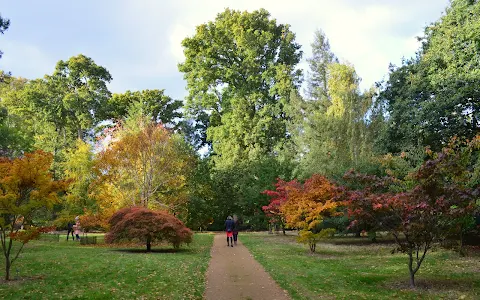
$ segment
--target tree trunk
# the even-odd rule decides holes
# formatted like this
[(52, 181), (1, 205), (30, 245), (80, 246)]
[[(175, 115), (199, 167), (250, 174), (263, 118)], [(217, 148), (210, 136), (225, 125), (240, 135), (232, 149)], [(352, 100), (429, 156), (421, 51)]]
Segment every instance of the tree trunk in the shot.
[(461, 257), (467, 256), (467, 254), (465, 250), (464, 243), (463, 227), (462, 229), (461, 227), (460, 234), (459, 249), (459, 253)]
[(414, 282), (415, 271), (413, 269), (413, 254), (410, 249), (410, 252), (408, 253), (409, 259), (409, 265), (408, 263), (410, 278), (410, 286), (413, 288), (415, 288), (415, 280)]
[(9, 257), (6, 257), (5, 264), (5, 279), (6, 281), (10, 280), (10, 275), (11, 263)]
[(83, 132), (81, 127), (80, 126), (77, 130), (78, 139), (82, 140), (83, 142)]
[(149, 237), (147, 237), (147, 252), (150, 252), (151, 250), (151, 238)]

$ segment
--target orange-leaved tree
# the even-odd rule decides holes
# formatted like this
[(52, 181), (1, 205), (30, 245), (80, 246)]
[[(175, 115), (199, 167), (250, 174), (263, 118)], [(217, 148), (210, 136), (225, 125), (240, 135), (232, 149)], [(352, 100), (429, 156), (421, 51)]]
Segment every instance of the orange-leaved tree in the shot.
[[(53, 155), (42, 151), (37, 151), (32, 153), (27, 153), (23, 157), (14, 159), (0, 158), (0, 237), (5, 260), (6, 280), (10, 280), (10, 269), (13, 262), (17, 259), (25, 244), (38, 236), (40, 232), (47, 230), (46, 228), (39, 228), (32, 225), (32, 218), (35, 212), (43, 208), (51, 209), (55, 203), (59, 200), (58, 193), (65, 190), (68, 184), (68, 181), (55, 181), (50, 171), (53, 159)], [(13, 245), (14, 241), (19, 241), (22, 245), (15, 251)], [(25, 229), (23, 232), (21, 228)]]
[(300, 229), (299, 242), (308, 243), (310, 247), (311, 252), (315, 252), (316, 244), (319, 239), (333, 235), (335, 229), (323, 229), (322, 224), (324, 218), (335, 215), (337, 205), (336, 198), (338, 194), (338, 187), (331, 182), (326, 177), (316, 174), (307, 179), (301, 187), (291, 186), (287, 187), (287, 201), (281, 207), (281, 211), (285, 217), (287, 227)]

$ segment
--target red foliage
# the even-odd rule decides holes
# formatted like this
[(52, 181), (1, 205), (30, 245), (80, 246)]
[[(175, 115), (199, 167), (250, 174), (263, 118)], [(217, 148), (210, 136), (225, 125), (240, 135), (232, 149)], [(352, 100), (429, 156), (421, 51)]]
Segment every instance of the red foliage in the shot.
[(163, 211), (155, 211), (142, 207), (138, 207), (134, 206), (121, 209), (114, 214), (109, 221), (110, 226), (110, 230), (105, 236), (105, 241), (108, 243), (125, 240), (133, 240), (137, 239), (147, 244), (147, 251), (151, 251), (151, 243), (158, 241), (166, 241), (170, 243), (177, 249), (182, 243), (191, 243), (193, 234), (191, 230), (186, 227), (179, 219)]
[(424, 163), (417, 171), (410, 175), (410, 180), (413, 180), (413, 187), (409, 188), (408, 182), (402, 186), (399, 180), (391, 177), (381, 178), (359, 174), (347, 173), (346, 178), (367, 184), (364, 189), (347, 192), (347, 204), (349, 216), (355, 219), (350, 226), (365, 226), (372, 230), (389, 231), (395, 237), (398, 251), (408, 254), (411, 284), (414, 285), (414, 275), (418, 270), (427, 252), (434, 242), (440, 241), (459, 226), (461, 218), (472, 218), (476, 200), (479, 193), (478, 189), (469, 188), (466, 184), (468, 176), (467, 167), (471, 148), (474, 144), (461, 147), (454, 141), (440, 153)]
[(291, 181), (287, 182), (277, 177), (277, 183), (275, 184), (276, 190), (266, 190), (261, 193), (268, 195), (271, 199), (269, 205), (261, 207), (268, 219), (270, 223), (275, 224), (279, 224), (283, 226), (285, 222), (282, 212), (281, 213), (280, 208), (287, 200), (288, 189), (300, 189), (302, 185), (296, 179)]
[(10, 233), (9, 236), (12, 240), (15, 240), (20, 242), (23, 244), (25, 244), (32, 240), (37, 239), (40, 235), (41, 233), (45, 233), (50, 232), (55, 230), (56, 228), (55, 226), (52, 226), (48, 227), (27, 227), (22, 231), (18, 231)]

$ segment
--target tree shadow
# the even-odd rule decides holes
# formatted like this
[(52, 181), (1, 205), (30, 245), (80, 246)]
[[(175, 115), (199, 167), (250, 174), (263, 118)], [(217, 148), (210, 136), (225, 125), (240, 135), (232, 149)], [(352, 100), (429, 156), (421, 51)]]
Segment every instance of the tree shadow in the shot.
[(8, 281), (3, 278), (0, 279), (0, 285), (8, 285), (13, 286), (20, 285), (22, 284), (30, 281), (41, 280), (45, 278), (45, 276), (41, 275), (37, 275), (39, 276), (24, 276), (22, 277), (12, 276), (12, 279), (8, 280)]
[(145, 250), (147, 249), (129, 248), (122, 248), (118, 249), (112, 249), (111, 251), (121, 252), (126, 253), (133, 253), (131, 254), (140, 253), (188, 253), (192, 251), (189, 249), (185, 249), (181, 248), (181, 249), (168, 248), (152, 249), (149, 251)]
[(407, 280), (401, 280), (393, 282), (389, 282), (382, 285), (386, 288), (400, 290), (407, 290), (430, 291), (454, 291), (465, 292), (472, 291), (473, 286), (479, 282), (474, 278), (451, 279), (453, 278), (446, 279), (420, 278), (415, 280), (415, 287), (413, 290)]

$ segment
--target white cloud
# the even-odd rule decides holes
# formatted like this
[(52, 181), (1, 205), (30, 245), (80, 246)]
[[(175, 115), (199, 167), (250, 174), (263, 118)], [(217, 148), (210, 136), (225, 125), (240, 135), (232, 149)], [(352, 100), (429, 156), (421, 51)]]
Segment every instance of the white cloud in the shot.
[[(403, 56), (412, 57), (419, 46), (414, 37), (421, 34), (423, 27), (439, 18), (450, 0), (335, 0), (305, 0), (301, 1), (255, 0), (171, 0), (167, 1), (147, 0), (112, 0), (96, 8), (103, 11), (96, 12), (103, 17), (95, 20), (104, 23), (93, 26), (102, 29), (104, 34), (112, 44), (108, 51), (101, 52), (102, 44), (97, 44), (99, 37), (83, 36), (82, 43), (75, 43), (75, 51), (86, 46), (94, 61), (108, 68), (114, 79), (110, 87), (116, 92), (137, 88), (165, 88), (177, 98), (184, 94), (182, 76), (178, 71), (177, 64), (184, 60), (181, 42), (185, 37), (193, 35), (197, 25), (214, 20), (216, 15), (228, 7), (233, 9), (250, 11), (261, 8), (266, 8), (279, 23), (289, 23), (304, 51), (304, 59), (311, 55), (310, 45), (313, 39), (314, 31), (318, 28), (324, 30), (331, 43), (332, 49), (340, 58), (353, 64), (362, 79), (362, 88), (367, 88), (386, 75), (389, 62), (398, 64)], [(36, 77), (52, 72), (56, 61), (60, 59), (65, 59), (74, 54), (48, 51), (57, 45), (28, 44), (30, 41), (14, 41), (14, 31), (9, 32), (5, 36), (7, 43), (3, 42), (0, 48), (6, 53), (0, 62), (2, 68), (26, 77), (35, 71)], [(29, 21), (27, 14), (24, 20), (19, 19), (11, 20), (21, 24)], [(94, 0), (87, 0), (83, 6), (94, 7)], [(46, 20), (55, 20), (55, 15), (47, 15), (41, 15)], [(76, 42), (72, 37), (65, 37), (65, 43)], [(299, 66), (306, 69), (305, 59)], [(54, 59), (49, 58), (45, 53), (55, 55)], [(19, 4), (18, 12), (24, 12)], [(85, 34), (94, 34), (95, 30)], [(76, 34), (82, 34), (81, 30)]]
[(363, 79), (362, 87), (367, 88), (386, 74), (390, 62), (399, 62), (402, 56), (412, 57), (419, 46), (414, 37), (421, 33), (422, 27), (438, 18), (449, 0), (441, 0), (434, 3), (428, 0), (420, 1), (409, 0), (405, 1), (328, 1), (297, 1), (281, 2), (272, 0), (216, 1), (212, 0), (196, 1), (181, 0), (172, 2), (151, 1), (125, 1), (124, 12), (129, 18), (133, 18), (136, 25), (144, 35), (159, 28), (164, 28), (164, 41), (144, 41), (154, 47), (159, 43), (170, 50), (167, 54), (165, 51), (157, 51), (152, 64), (142, 69), (148, 73), (148, 69), (157, 70), (159, 65), (165, 66), (164, 72), (178, 72), (175, 65), (184, 59), (183, 50), (180, 44), (182, 39), (193, 34), (196, 26), (214, 19), (216, 14), (227, 8), (252, 11), (263, 7), (280, 23), (288, 23), (292, 25), (292, 29), (297, 35), (297, 41), (303, 46), (304, 58), (310, 56), (310, 47), (315, 29), (320, 28), (324, 30), (330, 40), (333, 51), (341, 58), (354, 64), (358, 73)]

